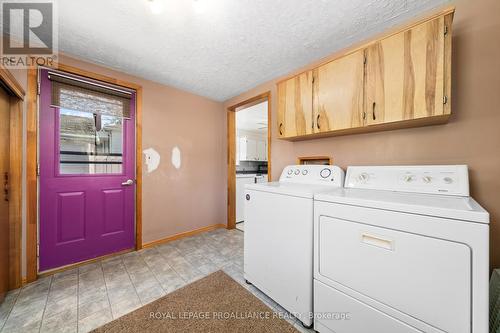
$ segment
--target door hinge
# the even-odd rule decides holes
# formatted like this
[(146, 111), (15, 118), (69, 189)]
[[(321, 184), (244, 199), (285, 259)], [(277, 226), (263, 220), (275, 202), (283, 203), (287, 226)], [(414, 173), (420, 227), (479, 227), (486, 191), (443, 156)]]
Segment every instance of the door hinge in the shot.
[(446, 95), (443, 97), (443, 104), (447, 104), (448, 98)]
[(39, 175), (40, 177), (40, 165), (41, 164), (37, 163), (36, 172), (38, 177)]
[(367, 62), (367, 58), (366, 55), (364, 55), (363, 62), (363, 63), (365, 66)]
[(445, 25), (444, 28), (444, 35), (446, 36), (448, 33), (448, 26)]
[(39, 257), (39, 245), (37, 242), (37, 257)]
[(41, 87), (40, 81), (37, 81), (37, 95), (40, 95)]

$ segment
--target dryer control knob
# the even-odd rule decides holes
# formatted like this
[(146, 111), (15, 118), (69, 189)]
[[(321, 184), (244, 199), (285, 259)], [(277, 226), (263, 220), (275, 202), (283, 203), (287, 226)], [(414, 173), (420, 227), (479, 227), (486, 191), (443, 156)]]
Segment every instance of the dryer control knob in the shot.
[(365, 173), (362, 173), (358, 175), (357, 180), (357, 181), (361, 183), (365, 183), (370, 179), (369, 174)]
[(449, 177), (446, 177), (442, 180), (447, 184), (452, 184), (453, 182), (453, 178)]
[(430, 183), (432, 181), (432, 177), (430, 176), (424, 176), (422, 179), (424, 183)]
[(404, 178), (405, 181), (408, 182), (412, 182), (414, 180), (414, 176), (412, 175), (406, 175)]
[(331, 170), (329, 168), (325, 168), (320, 171), (320, 176), (323, 178), (327, 178), (331, 176)]
[(300, 174), (300, 170), (298, 169), (296, 169), (294, 173), (295, 175), (299, 175)]
[(292, 175), (293, 171), (292, 169), (289, 169), (287, 173), (288, 175)]

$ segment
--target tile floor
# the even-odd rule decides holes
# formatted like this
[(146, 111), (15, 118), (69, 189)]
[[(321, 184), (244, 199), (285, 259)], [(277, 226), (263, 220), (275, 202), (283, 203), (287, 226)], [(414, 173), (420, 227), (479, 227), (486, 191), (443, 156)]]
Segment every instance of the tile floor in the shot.
[[(281, 307), (254, 287), (246, 284), (243, 277), (243, 233), (238, 230), (217, 229), (213, 231), (178, 240), (154, 247), (89, 264), (40, 279), (19, 289), (9, 292), (0, 308), (0, 333), (21, 332), (26, 333), (35, 332), (66, 333), (87, 332), (165, 295), (185, 285), (220, 269), (223, 270), (259, 298), (274, 311), (284, 311)], [(301, 332), (314, 332), (305, 329), (295, 319), (287, 319)]]

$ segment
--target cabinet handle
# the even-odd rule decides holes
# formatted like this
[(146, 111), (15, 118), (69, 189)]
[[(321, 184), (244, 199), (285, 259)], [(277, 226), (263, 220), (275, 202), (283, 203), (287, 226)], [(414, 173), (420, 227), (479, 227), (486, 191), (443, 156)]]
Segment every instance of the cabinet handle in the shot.
[(8, 172), (5, 172), (4, 177), (4, 199), (5, 201), (9, 201), (9, 176)]
[(281, 122), (279, 125), (279, 134), (282, 135), (283, 135), (282, 129), (283, 125)]
[(366, 111), (363, 111), (362, 115), (362, 119), (365, 120), (366, 120)]
[(375, 112), (376, 106), (376, 102), (373, 102), (372, 107), (372, 112), (373, 120), (376, 120), (376, 116)]
[(318, 114), (317, 117), (316, 121), (317, 129), (320, 129), (320, 123), (319, 122), (320, 118), (320, 114)]

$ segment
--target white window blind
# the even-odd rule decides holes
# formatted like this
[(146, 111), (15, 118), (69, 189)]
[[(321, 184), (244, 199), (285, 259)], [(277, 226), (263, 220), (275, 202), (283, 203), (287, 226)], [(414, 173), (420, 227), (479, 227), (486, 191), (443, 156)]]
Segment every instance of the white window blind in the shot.
[(52, 84), (52, 92), (51, 105), (55, 107), (100, 115), (103, 115), (126, 118), (130, 118), (130, 108), (132, 92), (121, 88), (94, 81), (55, 72), (49, 72), (48, 76)]

